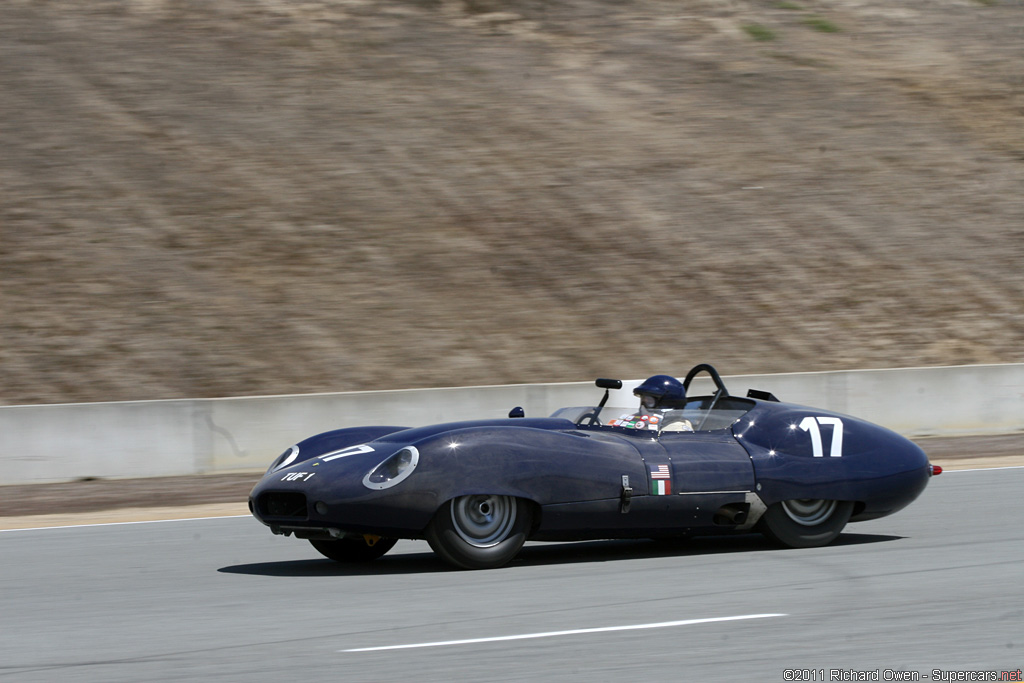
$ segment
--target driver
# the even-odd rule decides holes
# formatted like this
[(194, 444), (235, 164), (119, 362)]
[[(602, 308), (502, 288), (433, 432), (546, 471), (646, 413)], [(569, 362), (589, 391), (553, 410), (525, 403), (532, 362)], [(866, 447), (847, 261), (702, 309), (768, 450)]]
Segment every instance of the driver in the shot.
[(669, 423), (665, 422), (666, 412), (683, 408), (686, 402), (685, 389), (680, 381), (668, 375), (654, 375), (632, 390), (634, 395), (640, 398), (640, 405), (636, 413), (628, 413), (609, 423), (610, 425), (638, 429), (677, 431), (693, 431), (692, 423), (685, 419), (674, 419)]

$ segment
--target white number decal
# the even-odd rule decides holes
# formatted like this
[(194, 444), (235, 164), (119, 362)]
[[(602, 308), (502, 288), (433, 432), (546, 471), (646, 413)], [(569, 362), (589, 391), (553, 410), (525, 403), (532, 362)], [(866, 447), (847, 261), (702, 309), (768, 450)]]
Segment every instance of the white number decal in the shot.
[(805, 417), (799, 425), (800, 429), (810, 433), (812, 444), (813, 457), (824, 457), (821, 433), (818, 425), (832, 426), (832, 440), (830, 450), (830, 457), (841, 457), (843, 442), (843, 424), (841, 418), (823, 417)]
[(843, 444), (843, 424), (841, 419), (829, 417), (820, 417), (816, 419), (820, 425), (830, 425), (833, 427), (831, 448), (830, 449), (830, 457), (841, 457)]
[(361, 445), (349, 447), (335, 451), (319, 456), (320, 459), (326, 462), (337, 459), (354, 455), (374, 452), (374, 448), (364, 444)]

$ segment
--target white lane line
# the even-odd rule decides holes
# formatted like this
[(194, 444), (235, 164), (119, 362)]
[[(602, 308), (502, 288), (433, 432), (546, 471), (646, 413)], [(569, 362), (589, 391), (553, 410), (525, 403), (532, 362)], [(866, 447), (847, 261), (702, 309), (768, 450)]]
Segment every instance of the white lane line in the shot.
[(251, 515), (230, 515), (226, 516), (183, 518), (117, 522), (82, 524), (76, 524), (59, 526), (37, 527), (28, 527), (16, 529), (0, 529), (0, 533), (15, 532), (52, 530), (61, 529), (71, 529), (126, 525), (149, 524), (173, 522), (200, 521), (206, 520), (229, 519), (251, 517)]
[(661, 628), (720, 622), (756, 619), (787, 616), (788, 615), (772, 613), (696, 619), (654, 623), (580, 629), (560, 631), (457, 640), (361, 648), (346, 649), (337, 651), (344, 653), (366, 652), (407, 649), (460, 645), (555, 637), (572, 635)]

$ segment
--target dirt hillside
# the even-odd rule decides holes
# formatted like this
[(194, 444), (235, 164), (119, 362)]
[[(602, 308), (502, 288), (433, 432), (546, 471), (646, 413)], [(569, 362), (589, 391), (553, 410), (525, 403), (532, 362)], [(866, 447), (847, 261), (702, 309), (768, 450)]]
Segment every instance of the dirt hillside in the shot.
[(572, 380), (683, 371), (695, 362), (710, 362), (728, 373), (1024, 361), (1024, 3), (1020, 0), (858, 0), (812, 1), (696, 0), (5, 0), (0, 3), (0, 404), (215, 396)]

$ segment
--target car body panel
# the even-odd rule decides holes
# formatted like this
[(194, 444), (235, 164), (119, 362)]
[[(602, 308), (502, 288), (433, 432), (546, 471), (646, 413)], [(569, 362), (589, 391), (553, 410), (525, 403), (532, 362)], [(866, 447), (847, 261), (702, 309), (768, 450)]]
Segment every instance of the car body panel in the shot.
[[(926, 454), (913, 442), (890, 430), (847, 415), (800, 406), (776, 403), (760, 403), (733, 426), (735, 435), (751, 456), (761, 497), (769, 505), (780, 500), (818, 498), (858, 501), (852, 522), (873, 519), (898, 511), (918, 497), (928, 483), (930, 467)], [(808, 420), (818, 423), (821, 445), (819, 455), (814, 454), (813, 438), (800, 425), (810, 426)], [(841, 428), (841, 447), (832, 451)]]

